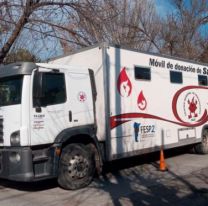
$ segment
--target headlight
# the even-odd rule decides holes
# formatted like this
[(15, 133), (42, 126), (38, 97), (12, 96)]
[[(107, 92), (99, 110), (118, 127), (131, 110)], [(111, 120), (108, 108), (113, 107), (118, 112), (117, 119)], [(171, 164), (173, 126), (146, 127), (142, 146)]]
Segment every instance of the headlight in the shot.
[(9, 157), (10, 162), (15, 163), (16, 163), (20, 162), (21, 158), (19, 153), (17, 152), (12, 152)]
[(20, 146), (20, 131), (15, 131), (17, 132), (12, 133), (10, 137), (10, 140), (11, 146)]

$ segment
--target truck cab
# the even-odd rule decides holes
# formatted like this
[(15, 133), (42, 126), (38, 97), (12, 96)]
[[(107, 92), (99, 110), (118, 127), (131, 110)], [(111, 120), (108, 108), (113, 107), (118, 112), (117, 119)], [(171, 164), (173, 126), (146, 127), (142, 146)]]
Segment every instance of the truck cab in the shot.
[[(70, 144), (78, 150), (82, 149), (86, 154), (87, 158), (76, 159), (78, 153), (72, 157), (74, 161), (68, 159), (72, 168), (68, 173), (73, 173), (70, 178), (75, 180), (80, 179), (90, 172), (85, 168), (91, 156), (88, 151), (86, 144), (92, 143), (96, 129), (94, 111), (94, 99), (92, 90), (93, 80), (93, 73), (87, 68), (71, 68), (58, 65), (27, 63), (17, 63), (0, 67), (0, 178), (2, 178), (19, 181), (34, 181), (59, 176), (61, 186), (67, 187), (63, 185), (64, 166), (62, 165), (60, 170), (60, 165), (67, 157), (68, 149), (64, 149)], [(71, 152), (76, 150), (70, 147)], [(80, 168), (75, 171), (75, 166)], [(80, 140), (81, 136), (84, 140)], [(94, 171), (94, 167), (90, 169)], [(63, 175), (60, 178), (59, 174)]]

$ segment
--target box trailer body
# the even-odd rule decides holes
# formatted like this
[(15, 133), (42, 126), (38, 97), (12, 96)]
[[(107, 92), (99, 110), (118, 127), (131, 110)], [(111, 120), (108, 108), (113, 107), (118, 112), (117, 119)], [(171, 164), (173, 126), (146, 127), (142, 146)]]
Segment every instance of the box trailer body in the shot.
[(207, 127), (207, 106), (208, 102), (207, 97), (207, 65), (190, 62), (180, 59), (139, 52), (112, 46), (105, 47), (97, 47), (50, 61), (52, 63), (70, 65), (78, 65), (90, 68), (94, 71), (97, 91), (96, 110), (97, 136), (99, 141), (105, 141), (107, 146), (107, 153), (108, 160), (159, 150), (162, 143), (166, 149), (168, 148), (201, 142), (203, 127)]
[(103, 43), (72, 54), (51, 60), (47, 63), (19, 63), (1, 67), (0, 72), (0, 177), (13, 180), (26, 181), (32, 181), (55, 177), (58, 177), (59, 184), (66, 189), (76, 189), (88, 185), (92, 179), (96, 168), (100, 170), (103, 162), (160, 150), (161, 146), (166, 149), (186, 145), (195, 145), (197, 152), (208, 153), (208, 115), (207, 111), (208, 103), (207, 95), (208, 87), (207, 75), (208, 69), (207, 65), (176, 58), (131, 50)]

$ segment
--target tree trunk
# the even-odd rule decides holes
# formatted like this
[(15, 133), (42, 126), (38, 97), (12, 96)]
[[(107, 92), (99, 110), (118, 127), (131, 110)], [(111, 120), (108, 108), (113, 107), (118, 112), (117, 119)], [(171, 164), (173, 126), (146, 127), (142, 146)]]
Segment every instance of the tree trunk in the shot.
[(0, 64), (3, 63), (4, 59), (7, 55), (13, 44), (22, 30), (24, 26), (27, 22), (27, 16), (29, 16), (24, 14), (26, 13), (23, 13), (19, 20), (15, 26), (15, 27), (11, 35), (0, 51)]

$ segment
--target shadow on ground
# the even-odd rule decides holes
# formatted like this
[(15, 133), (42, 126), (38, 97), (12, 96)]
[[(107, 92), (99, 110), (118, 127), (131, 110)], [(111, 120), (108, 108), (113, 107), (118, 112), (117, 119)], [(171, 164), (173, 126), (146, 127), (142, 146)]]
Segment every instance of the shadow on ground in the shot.
[[(199, 206), (207, 205), (208, 199), (208, 191), (206, 188), (202, 189), (198, 189), (194, 184), (194, 183), (187, 178), (178, 176), (170, 171), (165, 172), (165, 175), (158, 171), (156, 162), (158, 161), (159, 156), (159, 152), (143, 155), (138, 157), (119, 160), (107, 164), (104, 169), (103, 175), (98, 178), (87, 188), (85, 188), (70, 196), (71, 192), (68, 193), (66, 201), (67, 205), (72, 205), (69, 203), (73, 202), (73, 206), (87, 204), (96, 205), (113, 205), (117, 206), (124, 205), (156, 205), (160, 206), (167, 205), (178, 205)], [(39, 182), (28, 183), (24, 183), (0, 180), (0, 191), (6, 187), (29, 192), (36, 192), (56, 188), (58, 187), (56, 180), (47, 180)], [(169, 150), (165, 152), (166, 157), (170, 157), (183, 154), (189, 150), (179, 149)], [(204, 173), (196, 175), (196, 178), (208, 185), (208, 172), (205, 171)]]
[(23, 191), (34, 192), (39, 191), (46, 190), (58, 187), (58, 185), (56, 179), (45, 180), (36, 182), (29, 182), (31, 183), (23, 182), (18, 182), (12, 181), (1, 179), (0, 182), (0, 190), (6, 187)]
[[(103, 170), (103, 175), (104, 177), (107, 173), (112, 172), (118, 173), (120, 171), (118, 170), (126, 169), (147, 163), (151, 163), (157, 161), (159, 156), (159, 152), (155, 152), (149, 154), (141, 155), (137, 157), (128, 158), (115, 161), (106, 164)], [(34, 182), (29, 183), (23, 182), (18, 182), (1, 179), (0, 180), (0, 188), (5, 187), (12, 188), (25, 191), (38, 191), (50, 189), (54, 188), (59, 186), (58, 185), (56, 179), (52, 179)], [(186, 149), (182, 149), (178, 148), (180, 149), (171, 150), (167, 150), (166, 152), (166, 156), (169, 157), (178, 155), (183, 154), (183, 153), (189, 151)]]
[[(165, 205), (198, 206), (196, 205), (203, 206), (207, 205), (208, 199), (208, 187), (203, 189), (198, 189), (194, 184), (189, 182), (185, 177), (181, 177), (175, 174), (170, 170), (165, 173), (158, 171), (158, 162), (159, 152), (155, 152), (147, 155), (143, 155), (136, 158), (130, 158), (125, 160), (121, 160), (109, 163), (105, 168), (105, 172), (98, 184), (98, 188), (104, 191), (109, 194), (110, 198), (109, 204), (118, 206), (123, 205), (156, 205), (161, 206)], [(191, 152), (189, 147), (184, 148), (172, 149), (165, 152), (167, 157), (171, 157)], [(208, 185), (208, 173), (206, 172), (203, 174), (198, 174), (198, 178), (203, 182)], [(151, 164), (156, 169), (147, 170), (149, 169), (141, 166), (146, 163)], [(136, 167), (139, 163), (140, 167)], [(102, 184), (100, 182), (104, 182)]]

